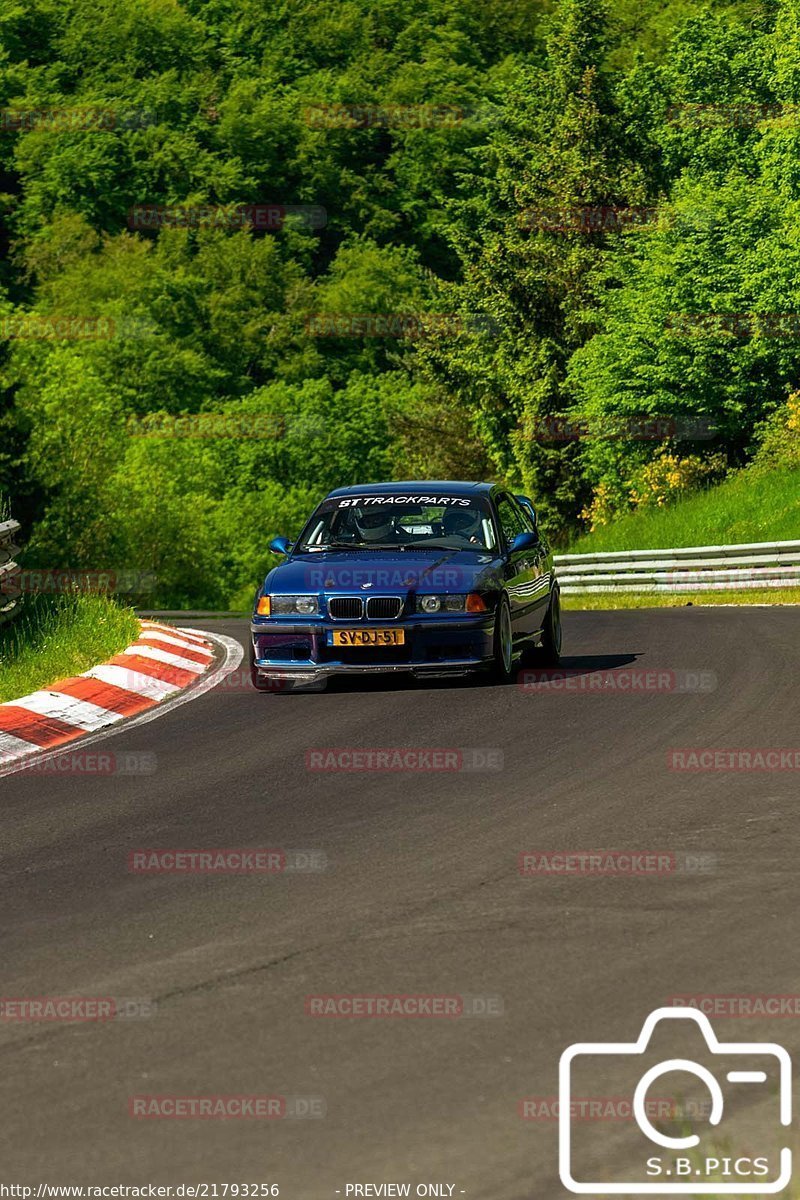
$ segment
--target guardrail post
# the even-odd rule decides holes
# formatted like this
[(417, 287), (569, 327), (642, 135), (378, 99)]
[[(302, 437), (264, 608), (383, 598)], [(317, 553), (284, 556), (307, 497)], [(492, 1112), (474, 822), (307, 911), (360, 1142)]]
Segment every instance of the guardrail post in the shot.
[(13, 556), (19, 549), (14, 540), (21, 528), (18, 522), (14, 520), (0, 522), (0, 623), (8, 620), (16, 614), (19, 595), (18, 577), (20, 573), (20, 569)]

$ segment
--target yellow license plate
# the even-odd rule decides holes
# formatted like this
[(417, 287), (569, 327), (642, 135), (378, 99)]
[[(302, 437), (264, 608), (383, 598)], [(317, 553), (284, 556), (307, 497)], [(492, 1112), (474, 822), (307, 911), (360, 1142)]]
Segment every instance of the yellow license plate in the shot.
[(404, 631), (400, 629), (360, 629), (356, 630), (333, 630), (333, 644), (337, 646), (391, 646), (404, 644)]

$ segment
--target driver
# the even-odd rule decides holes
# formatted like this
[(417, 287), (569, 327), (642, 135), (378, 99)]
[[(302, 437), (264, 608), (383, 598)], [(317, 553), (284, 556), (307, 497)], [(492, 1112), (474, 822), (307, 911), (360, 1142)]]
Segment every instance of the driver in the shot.
[(388, 512), (377, 509), (371, 509), (366, 511), (355, 510), (354, 515), (354, 524), (359, 535), (364, 542), (373, 542), (378, 543), (393, 539), (395, 535), (393, 516)]
[(443, 516), (443, 531), (446, 537), (454, 537), (477, 545), (480, 541), (481, 514), (477, 509), (461, 509), (447, 509)]

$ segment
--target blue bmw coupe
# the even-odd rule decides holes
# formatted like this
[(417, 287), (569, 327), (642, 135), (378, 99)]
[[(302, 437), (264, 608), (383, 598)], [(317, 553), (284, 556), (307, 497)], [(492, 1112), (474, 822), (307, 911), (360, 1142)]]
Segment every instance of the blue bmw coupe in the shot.
[(526, 651), (544, 665), (557, 665), (561, 649), (561, 606), (551, 550), (540, 534), (532, 501), (488, 483), (415, 481), (344, 487), (331, 492), (313, 512), (296, 541), (276, 537), (269, 546), (285, 560), (270, 571), (256, 594), (251, 626), (250, 659), (253, 686), (261, 691), (308, 686), (320, 688), (331, 675), (407, 672), (416, 677), (453, 676), (488, 668), (500, 682), (511, 678), (515, 658)]

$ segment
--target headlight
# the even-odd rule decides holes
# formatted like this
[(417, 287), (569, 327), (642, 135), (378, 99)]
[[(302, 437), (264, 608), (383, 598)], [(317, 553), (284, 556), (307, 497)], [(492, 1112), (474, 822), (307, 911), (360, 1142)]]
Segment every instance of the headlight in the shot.
[(271, 609), (272, 615), (293, 615), (314, 616), (319, 614), (319, 605), (317, 596), (271, 595)]
[(432, 594), (417, 597), (416, 605), (417, 611), (429, 614), (441, 611), (450, 612), (464, 612), (467, 598), (463, 595), (438, 595)]

